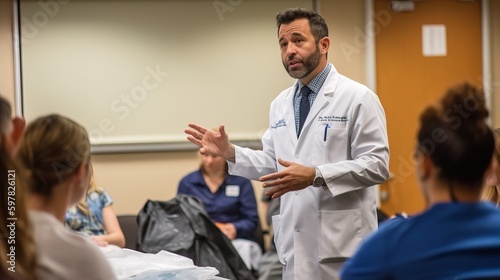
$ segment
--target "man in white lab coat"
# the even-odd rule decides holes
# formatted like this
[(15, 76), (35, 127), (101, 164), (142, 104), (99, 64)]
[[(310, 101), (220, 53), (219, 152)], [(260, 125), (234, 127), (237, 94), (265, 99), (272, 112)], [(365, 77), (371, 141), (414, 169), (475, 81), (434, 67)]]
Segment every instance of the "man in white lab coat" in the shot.
[[(269, 126), (262, 138), (263, 151), (256, 151), (231, 144), (222, 124), (216, 132), (191, 123), (186, 131), (188, 140), (199, 146), (202, 153), (215, 154), (225, 157), (229, 164), (229, 172), (264, 182), (266, 193), (274, 198), (281, 197), (280, 215), (273, 216), (273, 225), (277, 250), (281, 262), (284, 266), (282, 279), (337, 279), (337, 273), (344, 261), (352, 255), (365, 236), (377, 228), (376, 205), (376, 190), (372, 186), (385, 181), (388, 177), (389, 154), (385, 114), (377, 96), (366, 87), (338, 73), (332, 64), (327, 63), (327, 54), (330, 43), (327, 26), (323, 18), (317, 13), (301, 9), (287, 9), (277, 15), (278, 37), (284, 67), (292, 77), (298, 79), (294, 85), (280, 93), (270, 106)], [(301, 99), (309, 106), (304, 109)]]

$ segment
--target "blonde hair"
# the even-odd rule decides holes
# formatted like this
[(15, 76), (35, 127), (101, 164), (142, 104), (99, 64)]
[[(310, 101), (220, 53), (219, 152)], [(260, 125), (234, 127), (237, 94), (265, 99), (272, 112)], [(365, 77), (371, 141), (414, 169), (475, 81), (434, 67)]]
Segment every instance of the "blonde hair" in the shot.
[(46, 197), (50, 197), (52, 193), (52, 189), (57, 185), (73, 175), (81, 165), (90, 163), (90, 144), (88, 136), (84, 128), (80, 125), (68, 118), (55, 114), (40, 117), (28, 125), (21, 141), (19, 153), (19, 157), (21, 161), (27, 168), (30, 172), (30, 191), (36, 194)]
[(92, 193), (96, 191), (99, 195), (103, 193), (102, 189), (98, 187), (96, 183), (95, 182), (95, 178), (93, 174), (91, 177), (89, 189), (88, 190), (86, 196), (83, 197), (76, 206), (79, 211), (86, 215), (89, 215), (90, 211), (89, 210), (88, 205), (86, 202), (87, 197)]
[[(483, 190), (481, 197), (481, 199), (486, 201), (490, 201), (494, 203), (498, 206), (500, 205), (500, 196), (498, 192), (498, 190), (496, 186), (486, 186)], [(495, 140), (495, 144), (494, 155), (498, 163), (500, 164), (500, 128), (498, 128), (493, 131), (494, 132)], [(500, 178), (497, 178), (497, 180), (500, 180)], [(497, 182), (498, 185), (500, 182)], [(496, 168), (500, 168), (500, 165), (499, 167)]]
[[(8, 270), (10, 258), (7, 254), (10, 254), (10, 247), (14, 245), (9, 243), (10, 229), (3, 225), (0, 229), (1, 238), (0, 239), (0, 276), (7, 275), (11, 278), (16, 279), (36, 279), (33, 268), (36, 262), (36, 248), (31, 223), (28, 214), (24, 189), (26, 185), (23, 180), (23, 171), (19, 166), (14, 158), (11, 157), (9, 151), (7, 151), (2, 140), (9, 127), (9, 123), (11, 119), (11, 111), (10, 106), (6, 100), (0, 97), (0, 168), (1, 175), (0, 184), (1, 189), (0, 194), (1, 203), (0, 216), (1, 221), (7, 221), (7, 218), (16, 217), (15, 226), (15, 273)], [(9, 212), (8, 197), (15, 198), (15, 217)]]

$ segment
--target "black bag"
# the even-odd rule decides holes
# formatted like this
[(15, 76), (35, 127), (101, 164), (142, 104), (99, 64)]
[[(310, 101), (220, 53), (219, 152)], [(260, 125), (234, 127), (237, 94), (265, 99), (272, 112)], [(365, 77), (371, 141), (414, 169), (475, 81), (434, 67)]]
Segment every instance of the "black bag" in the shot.
[(206, 266), (215, 267), (219, 272), (218, 276), (238, 280), (254, 280), (255, 278), (232, 245), (231, 241), (218, 229), (205, 212), (203, 204), (197, 197), (180, 194), (175, 198), (168, 201), (154, 201), (148, 200), (138, 215), (137, 219), (139, 228), (137, 246), (137, 250), (147, 253), (156, 253), (163, 250), (191, 258), (195, 265), (202, 267)]

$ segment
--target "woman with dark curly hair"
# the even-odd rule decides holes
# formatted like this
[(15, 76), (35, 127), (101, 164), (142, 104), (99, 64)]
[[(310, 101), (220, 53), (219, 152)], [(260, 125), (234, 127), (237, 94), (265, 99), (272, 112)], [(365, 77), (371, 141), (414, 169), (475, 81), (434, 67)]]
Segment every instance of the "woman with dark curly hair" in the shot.
[(426, 108), (421, 115), (415, 154), (416, 174), (428, 207), (423, 213), (405, 219), (400, 217), (385, 222), (376, 233), (367, 238), (357, 252), (343, 267), (341, 274), (342, 280), (362, 279), (500, 279), (500, 210), (490, 203), (480, 200), (486, 175), (491, 173), (495, 167), (493, 156), (495, 142), (493, 133), (486, 123), (488, 115), (482, 91), (468, 84), (461, 84), (448, 90), (438, 104)]

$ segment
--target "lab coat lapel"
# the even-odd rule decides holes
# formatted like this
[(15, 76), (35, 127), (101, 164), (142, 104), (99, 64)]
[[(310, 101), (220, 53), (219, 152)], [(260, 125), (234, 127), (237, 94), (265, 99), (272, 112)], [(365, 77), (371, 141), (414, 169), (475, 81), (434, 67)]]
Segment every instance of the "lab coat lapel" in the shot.
[(284, 115), (286, 119), (287, 126), (288, 132), (294, 147), (297, 145), (297, 139), (295, 122), (294, 107), (293, 100), (294, 102), (294, 95), (297, 84), (297, 83), (292, 87), (290, 88), (285, 101), (284, 111)]
[(339, 80), (339, 76), (336, 70), (333, 65), (324, 83), (316, 97), (313, 103), (309, 113), (305, 121), (303, 129), (299, 139), (304, 139), (307, 135), (313, 123), (320, 111), (324, 108), (330, 103)]

